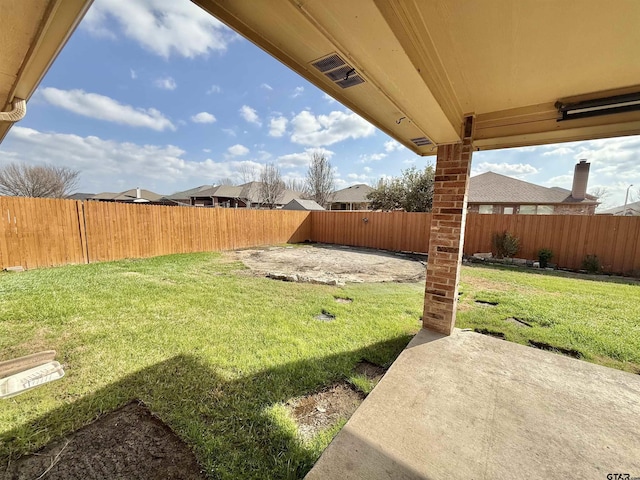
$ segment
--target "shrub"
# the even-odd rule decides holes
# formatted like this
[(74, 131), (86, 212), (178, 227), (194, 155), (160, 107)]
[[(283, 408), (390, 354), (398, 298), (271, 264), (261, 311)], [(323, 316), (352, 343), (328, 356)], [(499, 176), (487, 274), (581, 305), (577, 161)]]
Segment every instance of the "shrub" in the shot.
[(597, 255), (588, 254), (584, 259), (582, 263), (582, 269), (587, 271), (587, 272), (592, 274), (599, 273), (601, 270), (600, 262)]
[(548, 265), (549, 259), (550, 261), (552, 257), (553, 259), (553, 251), (547, 248), (543, 248), (538, 251), (538, 258), (540, 265), (541, 268), (546, 268)]
[(493, 244), (496, 254), (496, 258), (512, 258), (519, 250), (519, 238), (506, 231), (502, 233), (495, 233), (493, 237)]

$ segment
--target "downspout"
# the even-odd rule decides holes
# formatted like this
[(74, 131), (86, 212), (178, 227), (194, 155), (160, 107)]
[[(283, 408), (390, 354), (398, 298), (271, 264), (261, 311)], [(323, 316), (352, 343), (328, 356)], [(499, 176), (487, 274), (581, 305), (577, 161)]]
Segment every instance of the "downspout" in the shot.
[(15, 98), (13, 102), (13, 109), (8, 112), (0, 112), (0, 121), (15, 122), (19, 121), (25, 117), (26, 113), (26, 101), (23, 99)]

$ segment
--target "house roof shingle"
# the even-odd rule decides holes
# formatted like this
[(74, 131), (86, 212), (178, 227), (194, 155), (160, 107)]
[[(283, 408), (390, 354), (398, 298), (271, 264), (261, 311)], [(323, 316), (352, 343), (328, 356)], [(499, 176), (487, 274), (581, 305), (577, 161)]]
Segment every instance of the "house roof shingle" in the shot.
[[(136, 200), (137, 196), (137, 189), (134, 188), (120, 193), (106, 192), (98, 193), (89, 199), (96, 200), (128, 201), (132, 202)], [(141, 197), (144, 200), (155, 202), (159, 201), (164, 196), (145, 189), (140, 189)]]
[(339, 203), (369, 203), (370, 201), (366, 196), (374, 189), (367, 184), (356, 184), (341, 190), (339, 190), (333, 193), (331, 202)]
[[(236, 198), (250, 201), (252, 203), (261, 203), (261, 195), (260, 188), (261, 182), (249, 182), (245, 184), (236, 186), (228, 185), (222, 185), (210, 187), (199, 191), (195, 194), (192, 194), (191, 197), (215, 197)], [(282, 195), (278, 200), (278, 204), (286, 204), (293, 200), (301, 197), (303, 193), (285, 189)]]
[(629, 215), (640, 216), (640, 201), (634, 202), (626, 204), (626, 210), (624, 205), (622, 205), (605, 210), (601, 211), (597, 211), (597, 214), (614, 215), (623, 215), (625, 211)]
[(313, 200), (303, 199), (294, 199), (289, 202), (282, 208), (285, 210), (299, 210), (316, 211), (325, 210), (323, 207)]
[(493, 204), (505, 203), (512, 204), (544, 204), (577, 203), (594, 204), (598, 203), (596, 198), (590, 195), (583, 200), (577, 200), (571, 197), (571, 191), (557, 187), (548, 188), (492, 172), (487, 172), (470, 178), (468, 203)]
[(173, 200), (181, 200), (188, 199), (197, 193), (207, 189), (212, 188), (212, 185), (202, 185), (197, 187), (183, 191), (177, 192), (172, 194), (164, 197)]

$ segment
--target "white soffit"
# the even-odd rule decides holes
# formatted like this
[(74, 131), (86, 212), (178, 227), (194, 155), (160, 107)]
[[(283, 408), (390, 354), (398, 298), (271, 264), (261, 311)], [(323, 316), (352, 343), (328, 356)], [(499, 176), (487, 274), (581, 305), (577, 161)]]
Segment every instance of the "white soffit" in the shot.
[[(193, 0), (199, 5), (335, 98), (419, 154), (428, 155), (434, 152), (433, 145), (415, 145), (410, 139), (426, 137), (436, 144), (457, 142), (465, 114), (476, 115), (475, 146), (483, 149), (538, 144), (640, 133), (640, 112), (636, 111), (558, 122), (556, 102), (588, 99), (640, 91), (640, 63), (637, 52), (640, 41), (640, 2), (633, 0), (304, 0), (249, 2), (234, 0)], [(311, 66), (311, 62), (337, 52), (365, 81), (350, 88), (342, 89)]]

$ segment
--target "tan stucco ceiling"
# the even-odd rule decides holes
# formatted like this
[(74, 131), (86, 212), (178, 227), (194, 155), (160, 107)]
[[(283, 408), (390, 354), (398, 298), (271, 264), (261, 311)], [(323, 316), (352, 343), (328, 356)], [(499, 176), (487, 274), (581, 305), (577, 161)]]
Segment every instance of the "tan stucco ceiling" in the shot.
[[(0, 109), (8, 111), (14, 98), (29, 99), (35, 90), (40, 81), (90, 5), (91, 0), (0, 0)], [(0, 141), (3, 139), (12, 123), (0, 121)]]
[[(464, 114), (476, 115), (475, 147), (486, 149), (605, 137), (640, 133), (640, 111), (558, 122), (555, 101), (597, 98), (621, 93), (640, 92), (640, 63), (637, 50), (640, 43), (640, 0), (273, 0), (251, 1), (227, 0), (192, 0), (338, 100), (419, 154), (432, 154), (433, 146), (416, 146), (409, 140), (426, 136), (435, 144), (458, 142)], [(335, 52), (364, 79), (363, 83), (343, 90), (311, 64)]]

